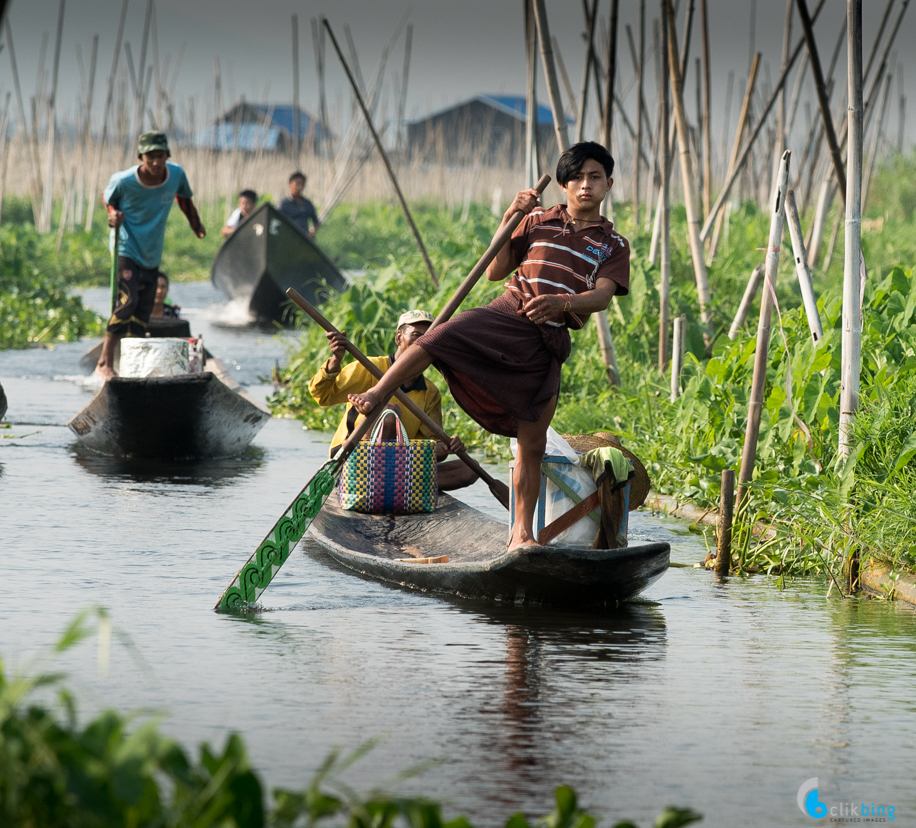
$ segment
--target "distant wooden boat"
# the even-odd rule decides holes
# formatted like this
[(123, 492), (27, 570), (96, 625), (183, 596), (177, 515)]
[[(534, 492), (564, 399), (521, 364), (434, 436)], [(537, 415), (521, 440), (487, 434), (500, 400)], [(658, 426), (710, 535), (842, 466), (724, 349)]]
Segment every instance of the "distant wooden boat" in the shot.
[(0, 385), (0, 419), (3, 418), (8, 408), (7, 399), (4, 391), (2, 385)]
[(241, 454), (270, 417), (269, 411), (242, 388), (219, 359), (207, 355), (204, 372), (167, 377), (114, 377), (107, 380), (89, 404), (67, 424), (76, 435), (81, 449), (109, 456), (157, 459), (188, 459), (229, 457)]
[(480, 599), (582, 608), (606, 606), (634, 597), (663, 575), (670, 563), (670, 545), (664, 542), (643, 544), (612, 550), (551, 546), (506, 551), (505, 546), (508, 526), (443, 493), (435, 513), (411, 515), (371, 515), (340, 509), (333, 493), (307, 531), (332, 557), (347, 568), (379, 580), (424, 591)]
[(271, 204), (265, 203), (255, 210), (225, 241), (213, 261), (211, 276), (212, 283), (231, 299), (247, 302), (248, 310), (254, 321), (270, 321), (289, 322), (290, 304), (285, 291), (292, 286), (313, 305), (318, 305), (330, 295), (330, 291), (343, 292), (347, 286), (345, 278), (323, 252)]

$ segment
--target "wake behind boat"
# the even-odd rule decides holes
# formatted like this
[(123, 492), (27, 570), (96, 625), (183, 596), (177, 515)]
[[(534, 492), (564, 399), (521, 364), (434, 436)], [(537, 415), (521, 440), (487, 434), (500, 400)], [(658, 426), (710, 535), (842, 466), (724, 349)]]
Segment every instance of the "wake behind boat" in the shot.
[(341, 509), (333, 493), (308, 529), (310, 536), (338, 562), (350, 569), (377, 580), (430, 592), (463, 597), (541, 605), (600, 607), (633, 598), (662, 576), (670, 564), (670, 545), (664, 542), (641, 544), (617, 549), (596, 549), (553, 545), (506, 550), (507, 525), (441, 492), (435, 513), (406, 515), (368, 514)]
[(293, 287), (312, 304), (319, 305), (332, 291), (343, 292), (347, 286), (345, 278), (325, 254), (272, 205), (267, 202), (255, 210), (226, 240), (215, 257), (211, 270), (211, 282), (236, 303), (245, 303), (252, 320), (257, 322), (278, 321), (284, 323), (289, 322), (287, 288)]

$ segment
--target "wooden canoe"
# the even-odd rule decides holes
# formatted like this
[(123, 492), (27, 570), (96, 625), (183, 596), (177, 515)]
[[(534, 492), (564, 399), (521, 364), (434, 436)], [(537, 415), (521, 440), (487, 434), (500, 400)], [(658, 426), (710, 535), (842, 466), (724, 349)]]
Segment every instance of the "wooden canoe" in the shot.
[(330, 291), (343, 292), (347, 286), (345, 278), (322, 251), (271, 204), (265, 203), (255, 210), (225, 241), (215, 257), (211, 269), (211, 279), (214, 285), (231, 299), (246, 301), (253, 321), (260, 322), (278, 321), (285, 324), (290, 321), (290, 303), (284, 291), (293, 287), (313, 305), (318, 305), (330, 295)]
[[(669, 565), (670, 548), (668, 543), (641, 544), (615, 550), (552, 546), (506, 551), (507, 525), (443, 493), (435, 513), (414, 515), (369, 515), (340, 509), (334, 492), (308, 529), (313, 539), (343, 566), (375, 579), (428, 592), (526, 604), (575, 607), (603, 607), (634, 597), (665, 573)], [(432, 562), (445, 556), (448, 562)]]
[(107, 456), (176, 460), (229, 457), (238, 455), (245, 449), (270, 417), (269, 411), (245, 391), (218, 359), (207, 356), (204, 372), (167, 377), (114, 377), (107, 380), (89, 404), (67, 424), (77, 436), (79, 448)]

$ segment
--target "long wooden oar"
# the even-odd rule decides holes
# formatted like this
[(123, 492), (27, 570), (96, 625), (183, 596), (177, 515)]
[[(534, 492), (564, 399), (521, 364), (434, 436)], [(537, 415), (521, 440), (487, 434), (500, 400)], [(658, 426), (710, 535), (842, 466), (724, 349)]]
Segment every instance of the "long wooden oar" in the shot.
[[(492, 494), (506, 509), (510, 509), (510, 494), (508, 486), (490, 475), (465, 451), (457, 452), (456, 456), (481, 478), (488, 486)], [(437, 439), (447, 444), (451, 439), (442, 426), (427, 415), (400, 387), (394, 395), (397, 400), (434, 434)], [(292, 287), (286, 291), (287, 296), (293, 301), (321, 327), (331, 333), (341, 333), (338, 329)], [(345, 348), (365, 369), (377, 379), (381, 379), (384, 373), (373, 363), (350, 341), (346, 339)]]
[[(379, 402), (354, 429), (333, 459), (323, 465), (308, 482), (279, 519), (224, 592), (213, 609), (219, 610), (238, 610), (255, 601), (268, 586), (323, 505), (335, 486), (347, 457), (369, 432), (388, 403), (389, 397)], [(463, 282), (459, 289), (433, 323), (429, 330), (446, 321), (457, 309), (524, 217), (524, 213), (516, 212), (496, 234), (487, 250)], [(544, 174), (536, 185), (538, 193), (543, 193), (551, 178)]]

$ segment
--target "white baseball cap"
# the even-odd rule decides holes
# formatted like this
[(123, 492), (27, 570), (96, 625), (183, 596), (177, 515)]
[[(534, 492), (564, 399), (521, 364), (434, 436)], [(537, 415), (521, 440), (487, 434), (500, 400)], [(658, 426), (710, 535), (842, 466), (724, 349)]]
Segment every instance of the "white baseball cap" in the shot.
[(414, 309), (406, 312), (401, 315), (398, 320), (397, 329), (399, 329), (404, 325), (420, 323), (430, 323), (434, 322), (434, 317), (426, 311)]

